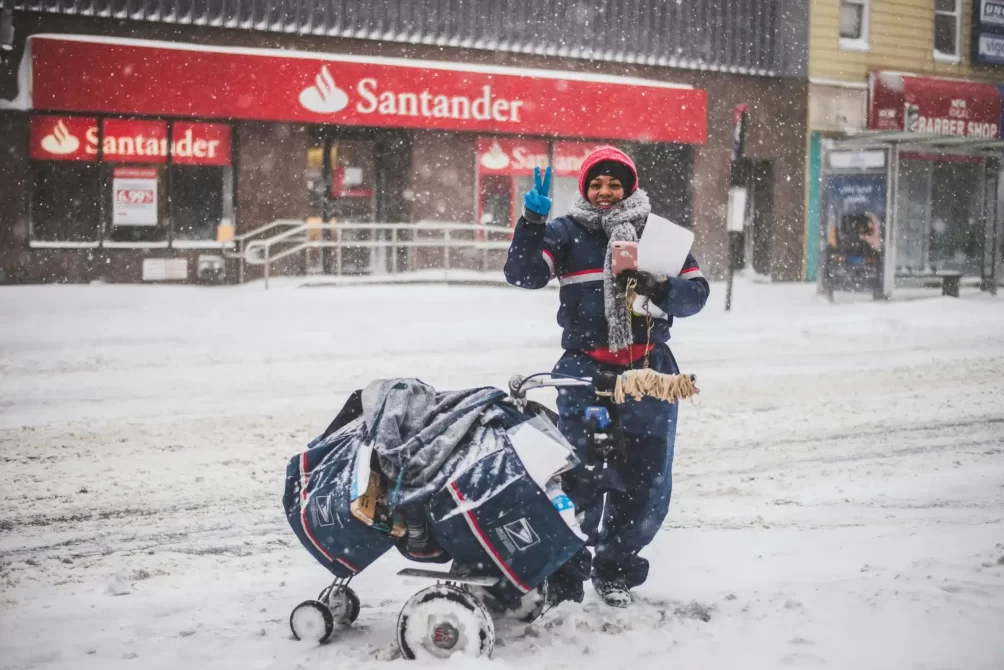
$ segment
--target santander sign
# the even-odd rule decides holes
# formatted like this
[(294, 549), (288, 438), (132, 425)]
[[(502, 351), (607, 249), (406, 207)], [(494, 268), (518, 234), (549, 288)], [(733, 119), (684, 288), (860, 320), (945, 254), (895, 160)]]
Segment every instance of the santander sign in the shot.
[[(390, 86), (382, 88), (378, 79), (374, 77), (367, 77), (359, 80), (355, 88), (359, 99), (354, 110), (363, 115), (375, 114), (385, 116), (418, 117), (441, 119), (492, 121), (515, 124), (520, 122), (520, 108), (524, 105), (524, 101), (495, 96), (490, 85), (483, 85), (478, 96), (434, 94), (427, 90), (416, 91), (398, 90)], [(298, 99), (301, 106), (310, 111), (320, 114), (333, 114), (341, 111), (349, 105), (349, 95), (337, 86), (326, 64), (315, 78), (315, 83), (300, 92)]]
[(550, 144), (550, 155), (554, 161), (549, 160), (549, 143), (544, 140), (517, 140), (505, 138), (480, 138), (477, 144), (478, 172), (484, 174), (532, 175), (535, 167), (545, 168), (550, 164), (556, 177), (577, 176), (582, 164), (587, 156), (601, 144), (590, 142), (557, 141)]
[(546, 168), (548, 164), (548, 142), (540, 140), (516, 140), (505, 138), (479, 138), (476, 151), (478, 158), (477, 167), (480, 174), (532, 175), (534, 167)]
[(670, 82), (597, 74), (383, 57), (199, 45), (74, 35), (33, 35), (31, 39), (31, 107), (56, 113), (111, 114), (133, 117), (188, 118), (426, 129), (493, 134), (678, 143), (705, 143), (707, 136), (707, 92)]
[[(72, 160), (95, 161), (101, 148), (102, 159), (109, 162), (166, 163), (168, 154), (167, 123), (162, 121), (107, 119), (103, 120), (103, 137), (99, 132), (98, 120), (94, 118), (76, 117), (34, 116), (31, 120), (31, 158), (38, 160)], [(177, 121), (173, 124), (170, 154), (172, 162), (177, 164), (230, 165), (231, 159), (230, 126), (221, 124), (207, 124)]]

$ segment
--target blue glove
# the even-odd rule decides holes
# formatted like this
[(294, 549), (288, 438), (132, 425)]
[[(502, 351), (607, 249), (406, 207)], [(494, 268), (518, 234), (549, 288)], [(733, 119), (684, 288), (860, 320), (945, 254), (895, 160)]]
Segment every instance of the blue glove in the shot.
[(541, 172), (539, 167), (534, 167), (534, 188), (525, 194), (524, 199), (525, 208), (530, 211), (542, 216), (546, 217), (551, 207), (551, 199), (547, 196), (550, 190), (552, 177), (552, 168), (548, 166), (542, 179)]

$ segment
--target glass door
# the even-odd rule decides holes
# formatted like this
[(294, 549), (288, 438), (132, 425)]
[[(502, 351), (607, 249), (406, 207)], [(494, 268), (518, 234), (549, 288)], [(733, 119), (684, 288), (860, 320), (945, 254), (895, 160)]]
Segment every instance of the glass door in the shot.
[[(308, 151), (305, 173), (311, 221), (333, 223), (337, 226), (346, 226), (336, 235), (344, 242), (358, 242), (360, 246), (347, 245), (341, 248), (330, 248), (308, 255), (308, 272), (323, 272), (331, 274), (371, 274), (382, 271), (386, 264), (386, 249), (378, 243), (383, 236), (375, 227), (357, 228), (360, 224), (371, 224), (375, 221), (376, 205), (375, 143), (371, 140), (343, 139), (325, 134), (321, 129)], [(336, 234), (329, 230), (319, 230), (315, 233), (318, 239), (335, 239)]]

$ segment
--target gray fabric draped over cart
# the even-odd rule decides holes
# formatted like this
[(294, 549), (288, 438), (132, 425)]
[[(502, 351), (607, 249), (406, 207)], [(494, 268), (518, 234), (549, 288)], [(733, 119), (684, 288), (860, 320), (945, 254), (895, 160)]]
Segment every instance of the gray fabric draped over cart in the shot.
[(505, 432), (514, 422), (513, 412), (497, 403), (506, 396), (501, 390), (489, 387), (442, 393), (416, 379), (374, 380), (362, 393), (363, 420), (367, 428), (366, 441), (373, 446), (381, 469), (390, 479), (390, 504), (400, 506), (424, 503), (445, 486), (454, 474), (465, 470), (478, 460), (504, 447)]

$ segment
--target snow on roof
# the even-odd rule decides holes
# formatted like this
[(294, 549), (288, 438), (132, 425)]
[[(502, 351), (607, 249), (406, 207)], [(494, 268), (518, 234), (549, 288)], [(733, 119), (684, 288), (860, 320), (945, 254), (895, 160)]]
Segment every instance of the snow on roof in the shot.
[(210, 53), (225, 53), (271, 57), (325, 60), (426, 69), (435, 69), (464, 72), (592, 82), (620, 85), (693, 90), (692, 86), (635, 77), (545, 69), (460, 63), (454, 62), (331, 53), (291, 50), (209, 45), (101, 36), (41, 33), (30, 36), (28, 40), (39, 39), (85, 42)]

